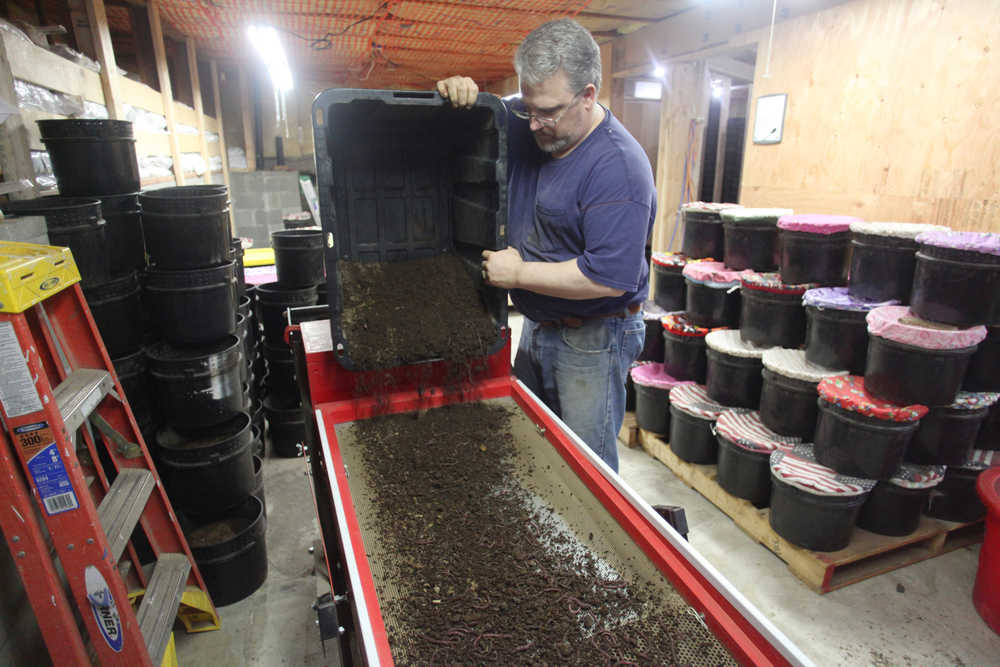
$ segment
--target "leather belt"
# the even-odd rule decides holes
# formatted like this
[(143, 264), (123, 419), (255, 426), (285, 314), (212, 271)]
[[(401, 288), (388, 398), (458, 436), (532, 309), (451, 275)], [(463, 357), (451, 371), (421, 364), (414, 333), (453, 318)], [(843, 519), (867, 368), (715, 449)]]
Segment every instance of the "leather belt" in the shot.
[(628, 306), (623, 310), (605, 314), (582, 317), (567, 316), (557, 320), (547, 320), (538, 322), (539, 326), (544, 328), (557, 327), (580, 328), (588, 321), (602, 319), (611, 319), (624, 318), (630, 315), (637, 314), (641, 309), (641, 303), (635, 303)]

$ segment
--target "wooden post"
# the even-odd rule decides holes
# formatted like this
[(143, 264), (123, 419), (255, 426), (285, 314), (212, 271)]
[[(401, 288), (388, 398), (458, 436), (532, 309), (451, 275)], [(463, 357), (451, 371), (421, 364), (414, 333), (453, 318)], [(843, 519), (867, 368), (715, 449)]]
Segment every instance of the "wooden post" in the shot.
[(209, 164), (209, 158), (205, 126), (203, 104), (197, 59), (197, 53), (194, 38), (188, 37), (185, 40), (192, 92), (193, 105), (197, 119), (200, 142), (201, 155), (206, 164), (205, 182), (208, 183), (211, 179), (211, 168)]
[(230, 176), (223, 118), (222, 105), (220, 94), (218, 67), (216, 60), (211, 60), (210, 64), (214, 103), (215, 107), (215, 113), (217, 121), (224, 182), (228, 189), (230, 186)]
[(147, 8), (152, 36), (157, 72), (167, 125), (168, 137), (173, 163), (174, 178), (176, 185), (185, 185), (184, 172), (180, 154), (176, 129), (173, 99), (162, 29), (157, 0), (148, 0)]
[[(28, 132), (20, 113), (14, 112), (0, 128), (0, 170), (2, 170), (3, 181), (8, 183), (28, 179), (34, 184), (35, 173), (31, 162)], [(9, 33), (0, 34), (0, 98), (15, 109), (19, 106), (14, 88), (14, 81), (7, 52), (6, 39), (19, 39)], [(33, 194), (34, 188), (12, 194), (10, 198), (17, 199), (25, 198)]]
[(657, 214), (654, 226), (652, 248), (653, 252), (664, 252), (680, 248), (682, 233), (677, 215), (685, 180), (685, 163), (690, 145), (691, 156), (690, 191), (687, 196), (691, 201), (698, 198), (704, 131), (709, 109), (711, 87), (705, 62), (674, 64), (667, 68), (661, 107), (656, 181), (657, 191)]
[(248, 171), (256, 171), (256, 155), (253, 125), (253, 115), (251, 107), (249, 87), (246, 66), (239, 66), (239, 81), (244, 141), (244, 148), (246, 153), (247, 167)]
[(104, 0), (86, 0), (85, 4), (93, 38), (95, 52), (101, 67), (100, 73), (107, 111), (110, 119), (122, 119), (118, 76), (118, 71), (108, 25)]
[(722, 202), (727, 136), (727, 129), (730, 111), (731, 91), (731, 79), (727, 77), (720, 77), (721, 94), (720, 99), (720, 108), (718, 126), (715, 172), (713, 183), (713, 202)]

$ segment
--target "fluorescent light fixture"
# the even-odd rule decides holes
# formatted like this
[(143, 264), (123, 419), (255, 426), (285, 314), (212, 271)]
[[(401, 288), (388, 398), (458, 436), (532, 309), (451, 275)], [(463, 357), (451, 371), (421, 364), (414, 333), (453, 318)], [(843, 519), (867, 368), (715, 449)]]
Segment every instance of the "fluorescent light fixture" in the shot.
[(293, 88), (292, 75), (277, 31), (274, 27), (251, 25), (248, 29), (248, 37), (258, 53), (268, 71), (274, 87), (276, 91), (287, 91)]
[(653, 76), (657, 78), (662, 78), (665, 76), (666, 72), (664, 67), (660, 65), (656, 65), (653, 71)]

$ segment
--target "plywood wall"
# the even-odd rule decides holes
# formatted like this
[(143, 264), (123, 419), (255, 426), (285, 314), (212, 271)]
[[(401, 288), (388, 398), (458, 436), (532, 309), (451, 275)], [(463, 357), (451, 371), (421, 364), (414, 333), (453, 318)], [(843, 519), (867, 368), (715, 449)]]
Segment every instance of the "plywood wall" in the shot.
[(1000, 232), (1000, 47), (997, 38), (1000, 21), (1000, 3), (995, 0), (927, 0), (891, 1), (855, 0), (837, 7), (781, 23), (776, 28), (770, 76), (765, 78), (766, 38), (759, 46), (749, 124), (752, 129), (754, 100), (763, 94), (788, 93), (783, 142), (776, 145), (753, 145), (748, 139), (742, 181), (741, 204), (790, 207), (802, 212), (846, 213), (872, 220), (907, 220), (945, 224), (957, 229)]

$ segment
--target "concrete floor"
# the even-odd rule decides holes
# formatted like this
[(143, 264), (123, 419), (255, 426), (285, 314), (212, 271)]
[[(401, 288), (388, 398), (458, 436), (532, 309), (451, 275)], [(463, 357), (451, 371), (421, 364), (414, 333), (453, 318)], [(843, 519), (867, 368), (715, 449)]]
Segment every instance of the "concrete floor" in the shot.
[[(970, 600), (978, 559), (978, 547), (965, 548), (822, 595), (812, 592), (793, 575), (781, 560), (742, 532), (730, 519), (643, 451), (619, 445), (620, 475), (650, 504), (676, 504), (686, 508), (691, 544), (818, 665), (996, 665), (1000, 654), (1000, 638), (981, 621)], [(246, 600), (220, 609), (223, 630), (195, 635), (176, 634), (180, 665), (188, 666), (255, 665), (337, 665), (331, 656), (324, 659), (311, 603), (329, 587), (314, 571), (314, 558), (308, 549), (319, 535), (304, 460), (268, 458), (265, 463), (265, 485), (268, 508), (269, 577), (263, 587)], [(515, 341), (520, 334), (520, 316), (510, 316)]]

